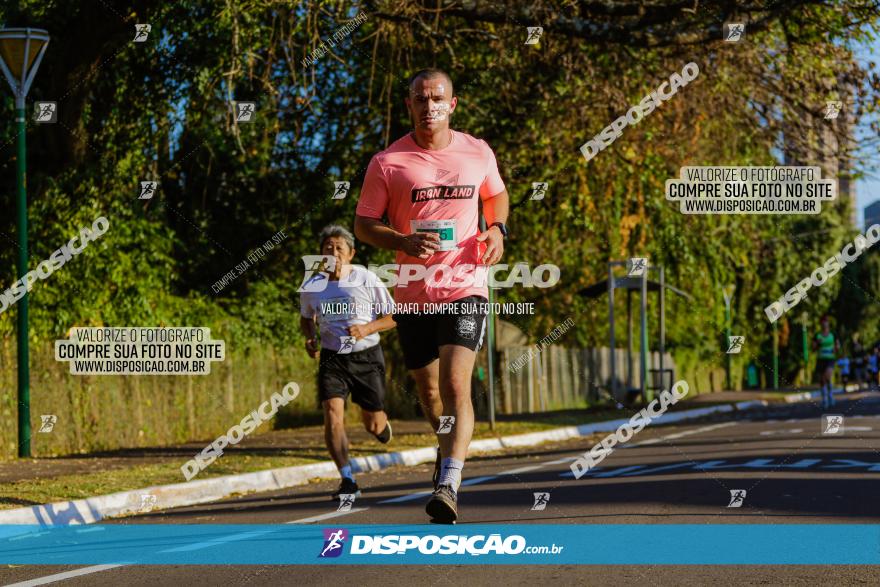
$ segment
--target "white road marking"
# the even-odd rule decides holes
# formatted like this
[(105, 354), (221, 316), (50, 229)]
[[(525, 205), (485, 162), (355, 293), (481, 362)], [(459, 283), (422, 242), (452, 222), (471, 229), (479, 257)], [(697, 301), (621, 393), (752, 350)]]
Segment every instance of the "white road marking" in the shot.
[(405, 495), (383, 500), (376, 503), (382, 504), (385, 503), (399, 503), (413, 500), (429, 496), (433, 493), (430, 491), (422, 491), (424, 492), (419, 492)]
[(803, 432), (803, 429), (799, 428), (793, 428), (795, 429), (781, 430), (769, 430), (761, 431), (759, 435), (765, 436), (781, 434), (787, 433), (791, 434), (795, 434)]
[[(398, 503), (410, 501), (426, 497), (431, 495), (433, 491), (422, 491), (380, 501), (377, 503)], [(469, 479), (462, 482), (460, 486), (470, 486), (475, 485), (497, 478), (499, 475), (492, 475), (490, 476), (483, 476)]]
[(656, 444), (668, 440), (672, 440), (704, 432), (708, 432), (736, 424), (738, 422), (726, 422), (724, 423), (716, 424), (703, 427), (678, 433), (671, 434), (637, 443), (624, 445), (622, 448), (632, 448)]
[(105, 564), (99, 565), (91, 566), (42, 577), (12, 584), (7, 585), (4, 587), (29, 587), (47, 584), (85, 575), (104, 571), (119, 567), (128, 566), (124, 564)]
[[(542, 464), (527, 466), (509, 470), (500, 472), (499, 475), (514, 475), (531, 471), (539, 469), (543, 467), (554, 463), (542, 463)], [(566, 459), (567, 462), (569, 459)]]
[(335, 511), (322, 514), (297, 520), (286, 522), (286, 524), (306, 524), (321, 521), (368, 510), (368, 507), (364, 507), (360, 508), (353, 508), (348, 511)]

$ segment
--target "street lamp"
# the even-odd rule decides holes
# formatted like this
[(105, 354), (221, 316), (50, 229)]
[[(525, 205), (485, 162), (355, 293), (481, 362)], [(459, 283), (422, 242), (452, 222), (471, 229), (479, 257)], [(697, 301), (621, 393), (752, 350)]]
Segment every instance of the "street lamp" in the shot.
[[(18, 279), (23, 278), (28, 273), (26, 185), (25, 99), (50, 40), (48, 30), (25, 28), (5, 28), (0, 31), (0, 67), (15, 97), (17, 136), (17, 190), (16, 207), (17, 229), (19, 242), (17, 266)], [(18, 358), (18, 453), (20, 457), (30, 457), (30, 421), (28, 330), (28, 292), (18, 301), (17, 326)]]
[[(725, 344), (729, 346), (730, 344), (731, 332), (731, 302), (733, 294), (735, 290), (735, 285), (728, 285), (721, 288), (725, 304), (725, 319), (726, 339)], [(731, 354), (728, 352), (726, 356), (726, 386), (727, 390), (732, 390), (731, 377)]]

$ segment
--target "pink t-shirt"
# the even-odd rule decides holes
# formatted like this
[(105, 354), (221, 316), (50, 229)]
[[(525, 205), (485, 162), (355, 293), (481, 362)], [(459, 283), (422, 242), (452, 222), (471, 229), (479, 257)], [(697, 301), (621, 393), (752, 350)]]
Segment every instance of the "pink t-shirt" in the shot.
[[(494, 154), (485, 141), (453, 130), (451, 143), (441, 150), (427, 150), (420, 147), (409, 133), (372, 158), (366, 173), (356, 212), (360, 216), (381, 219), (386, 212), (391, 226), (397, 231), (407, 235), (414, 232), (411, 221), (437, 221), (429, 227), (441, 231), (441, 240), (446, 251), (436, 251), (428, 260), (410, 256), (398, 250), (396, 260), (398, 264), (419, 264), (428, 267), (442, 263), (453, 268), (463, 264), (479, 265), (486, 246), (475, 239), (479, 234), (477, 193), (483, 201), (506, 189), (499, 174)], [(484, 275), (481, 285), (455, 286), (476, 271), (459, 269), (461, 278), (455, 277), (454, 282), (435, 285), (440, 279), (425, 279), (398, 285), (395, 291), (395, 303), (425, 303), (450, 302), (472, 295), (488, 296)]]

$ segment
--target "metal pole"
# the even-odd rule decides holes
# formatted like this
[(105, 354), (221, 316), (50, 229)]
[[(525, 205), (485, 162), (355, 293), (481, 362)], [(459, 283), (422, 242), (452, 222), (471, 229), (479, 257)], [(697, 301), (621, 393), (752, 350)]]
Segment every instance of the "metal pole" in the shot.
[(778, 392), (778, 370), (779, 366), (778, 347), (778, 339), (777, 322), (773, 322), (773, 389)]
[(609, 262), (609, 276), (608, 280), (609, 294), (609, 310), (610, 332), (610, 366), (611, 388), (611, 394), (614, 401), (617, 401), (616, 384), (615, 349), (615, 333), (614, 310), (614, 277), (613, 264)]
[(660, 284), (659, 301), (660, 308), (659, 343), (659, 355), (660, 385), (661, 389), (670, 390), (673, 382), (670, 379), (670, 386), (666, 388), (665, 383), (664, 358), (665, 350), (665, 274), (663, 266), (659, 266), (659, 280)]
[[(726, 344), (730, 345), (731, 329), (731, 318), (729, 298), (725, 297), (725, 312), (726, 334)], [(732, 390), (731, 381), (731, 353), (726, 353), (726, 386), (727, 390)]]
[(627, 310), (627, 359), (626, 363), (627, 369), (627, 375), (626, 384), (627, 388), (632, 388), (634, 380), (632, 356), (633, 352), (632, 323), (631, 294), (632, 290), (628, 289), (626, 290)]
[[(490, 430), (495, 431), (495, 425), (494, 360), (494, 322), (493, 301), (494, 297), (491, 285), (487, 283), (489, 310), (487, 316), (487, 333), (488, 337), (487, 346), (488, 378), (488, 406)], [(481, 231), (487, 231), (485, 217), (480, 218)]]
[[(31, 457), (30, 444), (31, 430), (30, 417), (29, 366), (28, 327), (28, 294), (27, 290), (17, 304), (18, 386), (18, 457)], [(28, 271), (28, 238), (26, 188), (26, 140), (25, 105), (24, 96), (16, 96), (17, 158), (16, 176), (17, 184), (16, 215), (19, 246), (17, 261), (18, 278), (22, 280)]]
[[(731, 290), (730, 294), (727, 293), (727, 286), (722, 287), (722, 292), (725, 304), (725, 325), (726, 339), (723, 346), (725, 352), (729, 349), (731, 333), (731, 312), (730, 310), (732, 297), (735, 286), (730, 286)], [(731, 381), (732, 358), (730, 353), (726, 353), (726, 386), (727, 390), (732, 390)]]
[(647, 291), (648, 269), (647, 266), (642, 275), (640, 309), (641, 330), (640, 351), (641, 389), (642, 399), (646, 405), (653, 399), (649, 398), (647, 392), (647, 343)]

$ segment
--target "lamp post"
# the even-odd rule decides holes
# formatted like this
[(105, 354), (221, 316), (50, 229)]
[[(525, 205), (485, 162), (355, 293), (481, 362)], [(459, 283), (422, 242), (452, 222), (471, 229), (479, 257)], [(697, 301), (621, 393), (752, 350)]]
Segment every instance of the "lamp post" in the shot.
[[(731, 311), (730, 311), (732, 296), (735, 289), (735, 285), (729, 285), (722, 288), (722, 292), (725, 304), (725, 320), (726, 336), (725, 345), (730, 345), (731, 331)], [(732, 390), (731, 379), (731, 353), (726, 353), (726, 386), (727, 390)]]
[[(46, 30), (27, 28), (5, 28), (0, 31), (0, 67), (15, 97), (17, 141), (17, 177), (16, 217), (18, 238), (17, 274), (20, 280), (28, 273), (27, 208), (26, 199), (26, 145), (25, 100), (49, 42), (49, 34)], [(28, 295), (26, 291), (17, 306), (18, 380), (18, 457), (30, 457), (30, 438), (31, 434), (30, 417), (28, 332)]]

